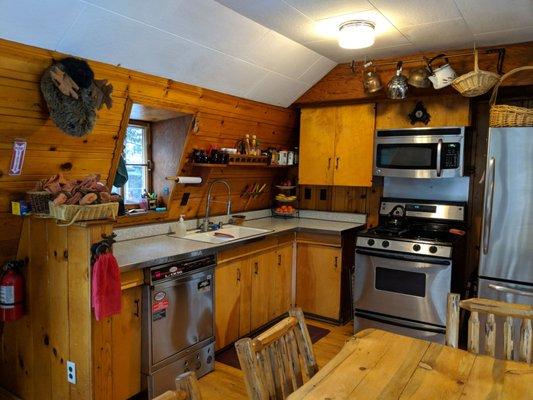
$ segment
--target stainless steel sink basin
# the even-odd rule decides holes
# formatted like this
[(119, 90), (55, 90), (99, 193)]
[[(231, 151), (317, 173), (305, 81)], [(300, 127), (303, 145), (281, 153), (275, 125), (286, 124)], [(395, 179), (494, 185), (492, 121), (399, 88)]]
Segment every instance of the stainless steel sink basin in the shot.
[(187, 234), (186, 239), (208, 243), (218, 244), (221, 243), (225, 243), (248, 238), (263, 236), (273, 231), (271, 230), (263, 229), (232, 225), (225, 225), (224, 227), (218, 230), (205, 232), (197, 231)]

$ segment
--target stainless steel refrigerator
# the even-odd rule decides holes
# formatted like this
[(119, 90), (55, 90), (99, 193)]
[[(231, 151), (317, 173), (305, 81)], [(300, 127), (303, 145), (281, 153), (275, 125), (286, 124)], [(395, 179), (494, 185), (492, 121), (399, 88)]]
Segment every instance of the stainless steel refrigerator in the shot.
[[(479, 297), (510, 302), (533, 305), (533, 128), (490, 128), (489, 133), (487, 163), (485, 174), (485, 193), (479, 269)], [(501, 346), (497, 342), (497, 354), (501, 355)], [(515, 326), (515, 334), (519, 334), (520, 326)], [(500, 322), (498, 329), (502, 329)]]

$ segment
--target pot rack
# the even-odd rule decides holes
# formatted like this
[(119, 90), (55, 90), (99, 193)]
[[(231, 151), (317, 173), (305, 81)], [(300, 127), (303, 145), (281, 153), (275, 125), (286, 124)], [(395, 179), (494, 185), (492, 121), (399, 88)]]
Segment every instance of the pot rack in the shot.
[[(352, 60), (349, 67), (355, 75), (359, 66), (363, 69), (366, 64), (371, 63), (371, 66), (375, 67), (392, 66), (397, 66), (397, 61), (381, 61), (376, 62), (372, 61), (367, 61), (366, 59), (363, 61), (358, 61)], [(502, 75), (503, 71), (503, 64), (506, 50), (503, 48), (491, 48), (485, 50), (482, 54), (491, 54), (498, 53), (497, 70), (498, 74)], [(463, 58), (467, 56), (472, 56), (473, 52), (471, 51), (466, 52), (455, 53), (445, 56), (449, 59)], [(402, 59), (403, 65), (408, 64), (419, 64), (424, 61), (423, 58), (414, 58)]]

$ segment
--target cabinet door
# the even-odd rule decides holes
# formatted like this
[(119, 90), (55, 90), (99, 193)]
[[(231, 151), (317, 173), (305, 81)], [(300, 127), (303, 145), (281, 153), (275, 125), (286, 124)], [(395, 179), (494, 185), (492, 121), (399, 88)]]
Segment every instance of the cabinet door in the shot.
[(276, 262), (272, 276), (272, 289), (270, 297), (271, 302), (269, 307), (270, 311), (269, 319), (272, 320), (287, 312), (289, 310), (291, 303), (292, 264), (293, 247), (292, 243), (280, 245), (276, 253)]
[(251, 265), (252, 282), (251, 305), (251, 329), (252, 331), (265, 324), (270, 320), (269, 304), (272, 293), (273, 274), (275, 273), (276, 261), (276, 250), (272, 249), (251, 257), (250, 261)]
[(375, 117), (375, 108), (374, 104), (362, 104), (358, 105), (337, 106), (336, 125), (334, 172), (334, 185), (339, 186), (372, 186), (373, 152)]
[(113, 398), (118, 399), (127, 399), (141, 391), (141, 286), (140, 286), (121, 291), (122, 310), (120, 314), (112, 318), (112, 344), (113, 354), (112, 358), (113, 382)]
[(333, 184), (333, 165), (335, 133), (335, 121), (336, 107), (324, 107), (322, 108), (316, 108), (302, 109), (301, 115), (300, 134), (299, 175), (299, 183), (311, 185), (329, 185)]
[(217, 350), (226, 346), (239, 338), (240, 322), (240, 314), (241, 310), (240, 303), (241, 299), (240, 288), (240, 282), (242, 278), (241, 263), (240, 259), (218, 265), (215, 270), (215, 328), (216, 348)]
[(340, 248), (315, 244), (299, 243), (297, 250), (296, 299), (296, 304), (306, 312), (325, 317), (335, 319), (339, 319), (340, 307), (340, 284), (342, 264)]

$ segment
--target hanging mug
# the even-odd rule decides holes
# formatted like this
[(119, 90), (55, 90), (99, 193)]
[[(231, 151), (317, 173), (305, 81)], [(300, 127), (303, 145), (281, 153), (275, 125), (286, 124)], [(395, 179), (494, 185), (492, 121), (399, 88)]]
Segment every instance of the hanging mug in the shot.
[[(429, 60), (426, 59), (428, 69), (430, 73), (429, 79), (433, 85), (434, 89), (440, 89), (450, 85), (457, 76), (456, 72), (453, 69), (449, 63), (448, 58), (444, 54), (440, 54)], [(443, 58), (446, 63), (435, 69), (431, 65), (434, 61), (441, 58)]]

